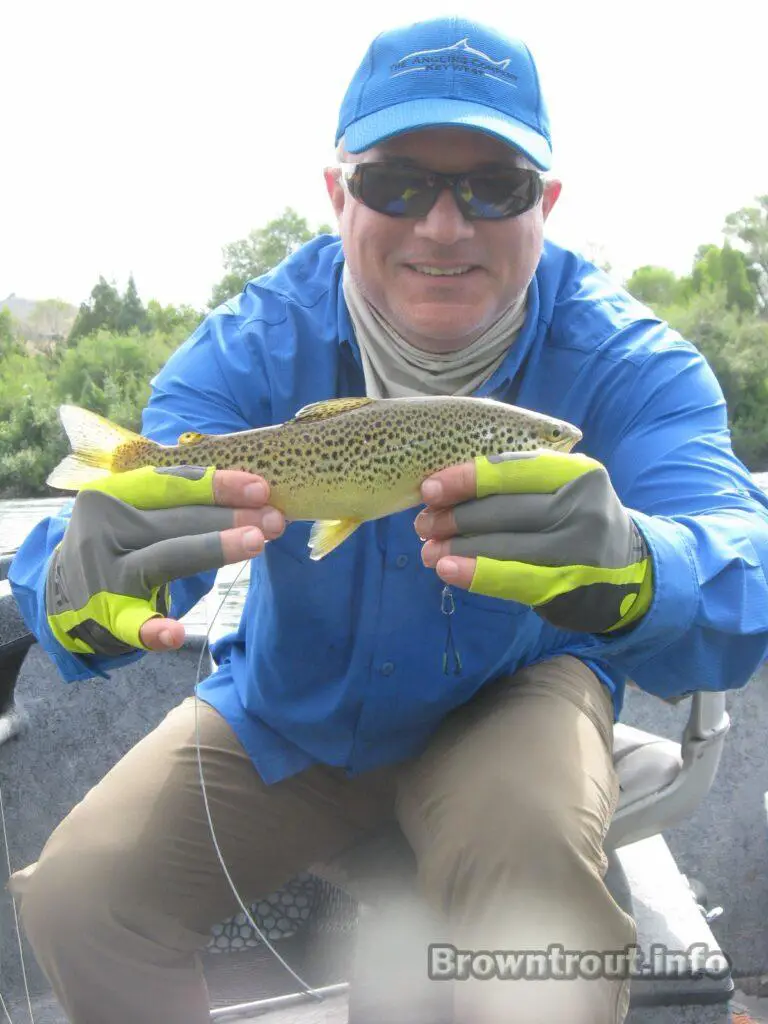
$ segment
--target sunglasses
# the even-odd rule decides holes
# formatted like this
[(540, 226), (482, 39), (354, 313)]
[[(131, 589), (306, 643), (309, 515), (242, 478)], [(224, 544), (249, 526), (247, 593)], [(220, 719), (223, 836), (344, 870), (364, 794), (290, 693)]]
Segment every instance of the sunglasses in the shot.
[(472, 171), (460, 174), (445, 174), (425, 169), (384, 162), (341, 164), (342, 177), (351, 195), (370, 209), (391, 217), (422, 218), (428, 214), (445, 188), (450, 189), (463, 216), (469, 220), (496, 220), (516, 217), (536, 206), (543, 194), (544, 184), (541, 175), (536, 170), (517, 167)]

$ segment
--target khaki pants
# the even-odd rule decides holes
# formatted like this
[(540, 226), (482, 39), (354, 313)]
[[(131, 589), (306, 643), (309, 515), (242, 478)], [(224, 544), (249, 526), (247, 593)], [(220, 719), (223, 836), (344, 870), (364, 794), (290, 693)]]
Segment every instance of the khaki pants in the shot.
[[(310, 865), (328, 860), (396, 818), (416, 854), (419, 883), (429, 905), (446, 918), (453, 944), (463, 950), (542, 950), (557, 943), (569, 950), (618, 951), (635, 942), (635, 926), (602, 884), (606, 865), (602, 844), (619, 792), (612, 760), (612, 713), (609, 693), (580, 661), (562, 656), (498, 681), (445, 720), (420, 758), (350, 779), (337, 769), (318, 765), (272, 786), (263, 783), (225, 721), (208, 705), (198, 702), (202, 763), (213, 823), (226, 865), (245, 902), (267, 894)], [(212, 845), (199, 784), (195, 736), (195, 698), (188, 698), (121, 760), (52, 833), (37, 862), (13, 875), (10, 889), (19, 900), (23, 925), (41, 965), (72, 1024), (204, 1024), (210, 1019), (207, 992), (198, 956), (213, 926), (238, 910)], [(620, 1024), (627, 1012), (628, 983), (609, 978), (511, 981), (493, 978), (458, 981), (453, 985), (455, 1024), (553, 1024)]]

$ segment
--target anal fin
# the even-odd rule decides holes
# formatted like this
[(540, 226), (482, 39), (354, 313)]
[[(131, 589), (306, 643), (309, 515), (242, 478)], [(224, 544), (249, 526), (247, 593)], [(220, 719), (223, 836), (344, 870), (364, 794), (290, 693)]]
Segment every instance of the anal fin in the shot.
[(349, 519), (341, 520), (321, 520), (314, 522), (311, 528), (308, 545), (311, 552), (310, 556), (311, 560), (320, 560), (341, 544), (361, 525), (361, 521)]

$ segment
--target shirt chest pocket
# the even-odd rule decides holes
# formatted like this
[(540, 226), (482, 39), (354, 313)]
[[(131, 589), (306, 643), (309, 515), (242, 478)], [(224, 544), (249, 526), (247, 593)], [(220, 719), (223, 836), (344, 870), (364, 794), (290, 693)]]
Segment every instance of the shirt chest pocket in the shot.
[(526, 605), (452, 588), (453, 612), (449, 619), (446, 615), (446, 647), (448, 647), (449, 629), (452, 641), (462, 663), (466, 665), (473, 664), (481, 668), (482, 673), (490, 677), (502, 670), (504, 665), (515, 660), (520, 652), (526, 650), (533, 636), (537, 635), (541, 621)]

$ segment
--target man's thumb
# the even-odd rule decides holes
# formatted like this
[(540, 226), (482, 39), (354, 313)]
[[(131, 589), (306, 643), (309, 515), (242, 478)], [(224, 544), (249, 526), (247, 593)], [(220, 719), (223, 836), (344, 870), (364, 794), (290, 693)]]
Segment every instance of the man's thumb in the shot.
[(154, 617), (147, 620), (141, 628), (139, 635), (142, 642), (146, 648), (158, 652), (173, 649), (177, 649), (182, 646), (185, 640), (185, 631), (183, 626), (179, 621), (167, 618)]

